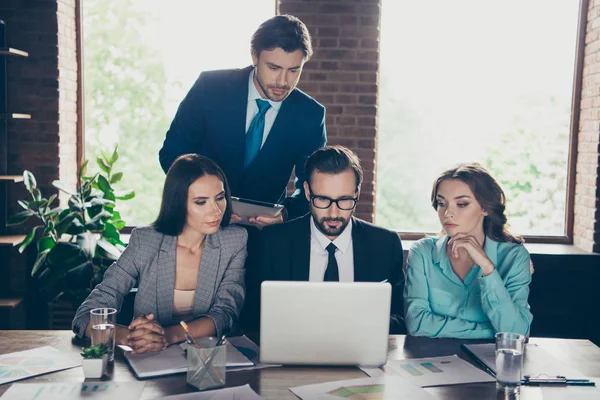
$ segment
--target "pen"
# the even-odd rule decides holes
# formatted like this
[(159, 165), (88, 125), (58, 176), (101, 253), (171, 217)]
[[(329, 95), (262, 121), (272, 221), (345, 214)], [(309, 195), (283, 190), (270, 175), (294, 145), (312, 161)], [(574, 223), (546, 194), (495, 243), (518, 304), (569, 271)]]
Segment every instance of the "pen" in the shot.
[(522, 382), (523, 385), (536, 386), (544, 385), (561, 386), (595, 386), (595, 382), (587, 379), (570, 379), (563, 376), (549, 377), (539, 378), (541, 377), (531, 377), (526, 375)]
[(591, 381), (583, 381), (575, 380), (577, 381), (572, 381), (566, 380), (568, 381), (560, 382), (536, 382), (522, 381), (522, 384), (528, 386), (541, 386), (545, 385), (552, 386), (595, 386), (595, 382)]
[(191, 334), (187, 325), (184, 321), (180, 321), (180, 324), (183, 328), (185, 332), (185, 334), (184, 335), (188, 344), (192, 344), (199, 348), (200, 348), (200, 346), (191, 335)]

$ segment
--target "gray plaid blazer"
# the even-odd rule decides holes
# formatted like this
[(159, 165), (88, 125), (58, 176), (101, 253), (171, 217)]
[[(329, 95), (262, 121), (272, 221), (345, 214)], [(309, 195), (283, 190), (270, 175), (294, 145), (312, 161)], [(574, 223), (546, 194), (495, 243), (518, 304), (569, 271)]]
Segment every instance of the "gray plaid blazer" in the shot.
[[(83, 337), (90, 320), (90, 310), (100, 307), (112, 307), (120, 311), (124, 298), (137, 283), (138, 288), (134, 306), (134, 319), (145, 314), (153, 313), (161, 325), (168, 326), (179, 322), (172, 319), (175, 283), (177, 237), (161, 234), (152, 227), (141, 227), (133, 230), (128, 245), (120, 258), (107, 269), (102, 282), (98, 284), (78, 309), (72, 323), (72, 329), (79, 337)], [(194, 303), (194, 319), (204, 316), (211, 318), (215, 324), (218, 337), (230, 330), (235, 323), (243, 305), (245, 293), (244, 281), (247, 235), (246, 229), (236, 226), (229, 226), (207, 236), (200, 265)]]

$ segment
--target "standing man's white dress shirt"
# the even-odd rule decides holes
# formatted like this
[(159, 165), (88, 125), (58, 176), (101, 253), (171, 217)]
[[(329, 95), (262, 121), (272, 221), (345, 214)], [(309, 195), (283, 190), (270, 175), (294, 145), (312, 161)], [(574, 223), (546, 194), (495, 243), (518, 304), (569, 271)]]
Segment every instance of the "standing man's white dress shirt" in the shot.
[(247, 133), (253, 119), (258, 112), (258, 107), (256, 103), (256, 99), (264, 100), (269, 102), (271, 106), (265, 113), (265, 122), (263, 136), (262, 138), (261, 149), (264, 144), (272, 127), (281, 106), (283, 102), (276, 102), (262, 98), (255, 86), (254, 80), (255, 70), (253, 69), (249, 75), (249, 84), (246, 118), (245, 132)]
[(335, 255), (338, 266), (339, 278), (339, 282), (354, 282), (354, 264), (353, 253), (352, 230), (352, 224), (351, 220), (344, 230), (333, 242), (322, 233), (317, 227), (312, 217), (311, 218), (310, 228), (311, 232), (310, 259), (309, 281), (314, 282), (323, 282), (325, 271), (327, 267), (329, 254), (326, 248), (332, 242), (337, 248)]

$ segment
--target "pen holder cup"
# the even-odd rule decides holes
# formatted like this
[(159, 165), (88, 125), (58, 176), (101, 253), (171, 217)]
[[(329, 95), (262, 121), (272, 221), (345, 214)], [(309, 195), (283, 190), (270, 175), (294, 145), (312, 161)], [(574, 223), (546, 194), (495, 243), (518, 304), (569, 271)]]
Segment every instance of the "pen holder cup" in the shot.
[(197, 340), (201, 347), (197, 347), (192, 345), (188, 346), (187, 351), (188, 368), (187, 373), (187, 383), (195, 387), (199, 390), (204, 390), (218, 388), (224, 386), (226, 381), (226, 344), (216, 346), (217, 338), (203, 338)]

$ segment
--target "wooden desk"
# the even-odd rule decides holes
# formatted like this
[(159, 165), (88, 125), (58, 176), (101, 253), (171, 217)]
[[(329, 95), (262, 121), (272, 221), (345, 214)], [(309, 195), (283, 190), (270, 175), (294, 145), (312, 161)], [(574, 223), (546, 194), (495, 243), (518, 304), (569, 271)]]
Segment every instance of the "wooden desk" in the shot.
[[(249, 383), (254, 390), (266, 399), (298, 399), (287, 389), (291, 387), (344, 379), (365, 378), (365, 374), (357, 368), (293, 367), (260, 369), (227, 373), (227, 386), (236, 386)], [(539, 345), (545, 350), (586, 375), (592, 377), (600, 377), (600, 349), (588, 340), (531, 338), (531, 342)], [(0, 354), (8, 353), (48, 345), (64, 351), (79, 352), (81, 344), (73, 341), (74, 335), (69, 331), (0, 331)], [(390, 337), (390, 359), (415, 358), (458, 354), (465, 359), (470, 360), (460, 349), (460, 343), (475, 343), (483, 341), (468, 341), (449, 339), (432, 339), (411, 337), (397, 335)], [(496, 393), (495, 383), (486, 383), (428, 388), (426, 390), (442, 399), (505, 399), (503, 395)], [(186, 384), (185, 374), (171, 376), (146, 380), (142, 399), (160, 398), (167, 395), (195, 391)], [(81, 367), (27, 379), (20, 382), (80, 382), (84, 380)], [(114, 366), (109, 366), (109, 373), (103, 380), (132, 381), (136, 379), (121, 355), (118, 351)], [(543, 400), (540, 388), (522, 387), (521, 400)], [(0, 385), (0, 395), (6, 391), (11, 384)]]

